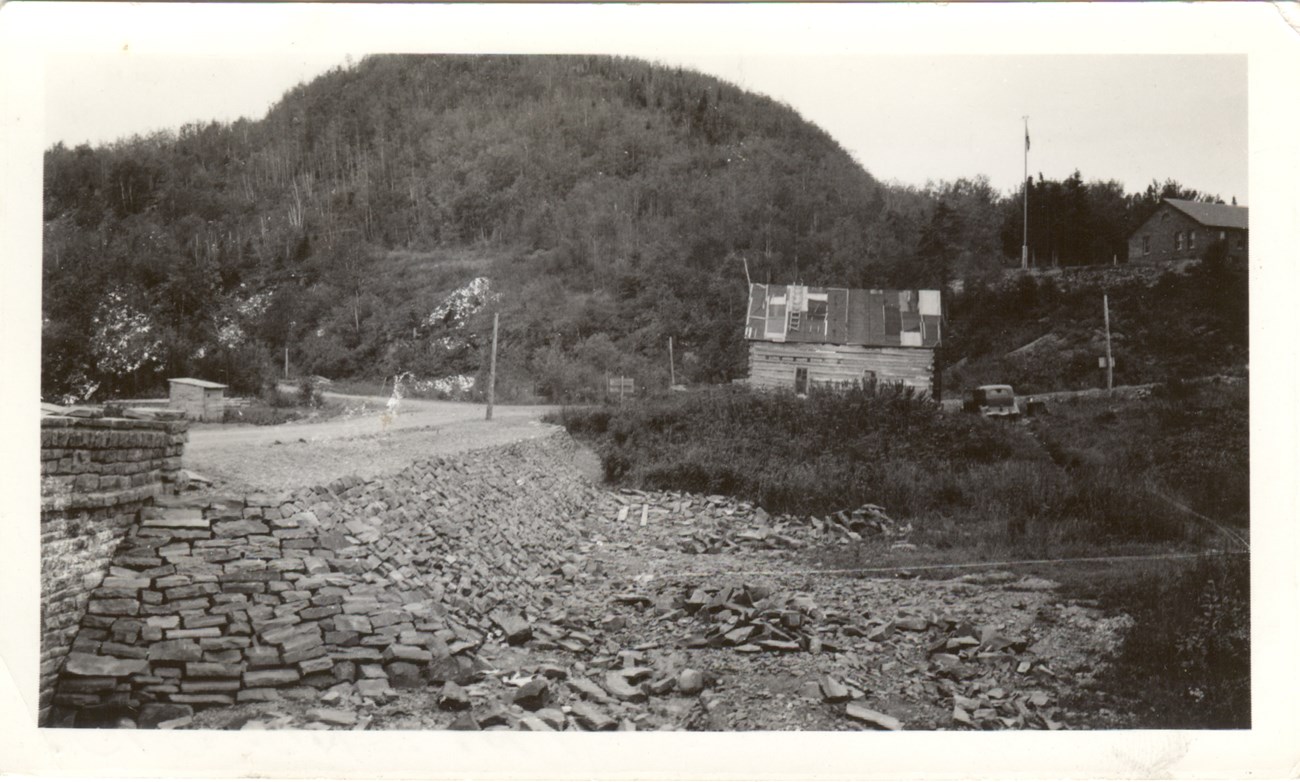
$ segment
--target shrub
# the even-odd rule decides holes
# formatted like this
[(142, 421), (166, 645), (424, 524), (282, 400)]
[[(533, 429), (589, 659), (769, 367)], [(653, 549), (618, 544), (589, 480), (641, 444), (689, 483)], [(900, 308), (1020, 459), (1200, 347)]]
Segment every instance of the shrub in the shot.
[(1227, 393), (1206, 413), (1184, 403), (1171, 409), (1158, 400), (1090, 400), (1062, 405), (1025, 427), (963, 414), (944, 415), (929, 401), (895, 387), (870, 387), (841, 391), (816, 389), (806, 397), (733, 388), (660, 396), (616, 406), (568, 407), (554, 418), (576, 435), (590, 439), (601, 457), (607, 481), (640, 487), (731, 494), (777, 512), (819, 515), (871, 502), (884, 506), (893, 517), (988, 525), (1037, 540), (1158, 542), (1202, 539), (1208, 527), (1164, 498), (1175, 495), (1193, 507), (1222, 512), (1218, 519), (1244, 522), (1248, 507), (1248, 439), (1244, 403)]
[(1249, 557), (1222, 555), (1205, 557), (1174, 578), (1153, 575), (1117, 589), (1104, 598), (1112, 607), (1127, 612), (1135, 620), (1113, 664), (1107, 669), (1098, 685), (1117, 693), (1142, 691), (1142, 708), (1149, 713), (1137, 715), (1144, 727), (1171, 729), (1198, 728), (1250, 728), (1250, 576)]

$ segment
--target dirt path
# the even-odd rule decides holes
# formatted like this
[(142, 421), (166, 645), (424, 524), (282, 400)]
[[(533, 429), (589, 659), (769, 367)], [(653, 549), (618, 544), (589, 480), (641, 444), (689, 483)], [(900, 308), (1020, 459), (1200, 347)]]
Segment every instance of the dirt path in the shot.
[(350, 412), (341, 417), (319, 422), (296, 422), (273, 426), (196, 425), (192, 427), (184, 458), (184, 467), (213, 480), (220, 491), (281, 490), (324, 484), (348, 474), (366, 477), (397, 471), (422, 457), (449, 454), (535, 438), (553, 432), (555, 427), (540, 422), (542, 415), (557, 408), (542, 406), (495, 406), (492, 422), (484, 420), (485, 406), (477, 404), (410, 399), (403, 399), (395, 415), (388, 415), (387, 398), (326, 394), (328, 399), (346, 404)]

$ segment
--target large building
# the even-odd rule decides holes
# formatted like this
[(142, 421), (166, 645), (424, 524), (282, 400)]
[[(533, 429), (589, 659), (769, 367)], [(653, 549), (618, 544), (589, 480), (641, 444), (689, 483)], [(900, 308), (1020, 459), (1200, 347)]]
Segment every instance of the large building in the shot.
[(1234, 205), (1216, 204), (1165, 198), (1152, 215), (1129, 238), (1128, 259), (1130, 263), (1140, 263), (1200, 259), (1215, 242), (1223, 241), (1229, 259), (1245, 261), (1248, 251), (1248, 208)]
[(871, 290), (791, 285), (751, 284), (745, 336), (749, 344), (749, 384), (762, 388), (786, 388), (802, 394), (815, 384), (848, 385), (872, 381), (883, 384), (901, 383), (927, 393), (932, 391), (934, 348), (941, 341), (942, 317), (939, 290)]

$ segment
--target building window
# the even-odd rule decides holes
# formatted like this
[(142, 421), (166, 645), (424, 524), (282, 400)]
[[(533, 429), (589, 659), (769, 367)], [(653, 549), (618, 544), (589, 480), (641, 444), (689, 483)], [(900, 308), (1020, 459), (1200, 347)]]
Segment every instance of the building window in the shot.
[(1174, 247), (1175, 251), (1181, 251), (1183, 248), (1183, 232), (1180, 231), (1175, 233), (1175, 243)]
[(1244, 250), (1244, 236), (1239, 234), (1236, 238), (1236, 248), (1239, 250)]
[(1222, 240), (1226, 239), (1226, 231), (1220, 231), (1219, 235), (1219, 239)]
[(1149, 255), (1150, 253), (1151, 240), (1149, 235), (1147, 235), (1142, 237), (1142, 249), (1143, 255)]
[(1188, 232), (1188, 250), (1195, 250), (1196, 244), (1196, 233), (1194, 230)]
[(795, 376), (795, 392), (798, 394), (806, 394), (808, 391), (808, 369), (804, 368), (797, 368)]

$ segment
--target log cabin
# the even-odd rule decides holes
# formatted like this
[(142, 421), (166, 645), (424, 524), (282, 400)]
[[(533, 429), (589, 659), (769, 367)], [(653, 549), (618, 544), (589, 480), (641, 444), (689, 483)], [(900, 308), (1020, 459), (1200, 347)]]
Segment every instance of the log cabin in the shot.
[(942, 310), (939, 290), (887, 290), (764, 284), (750, 284), (745, 336), (749, 349), (748, 384), (762, 388), (787, 389), (803, 394), (815, 385), (848, 386), (867, 383), (902, 384), (928, 394), (933, 390), (934, 350), (942, 338)]

